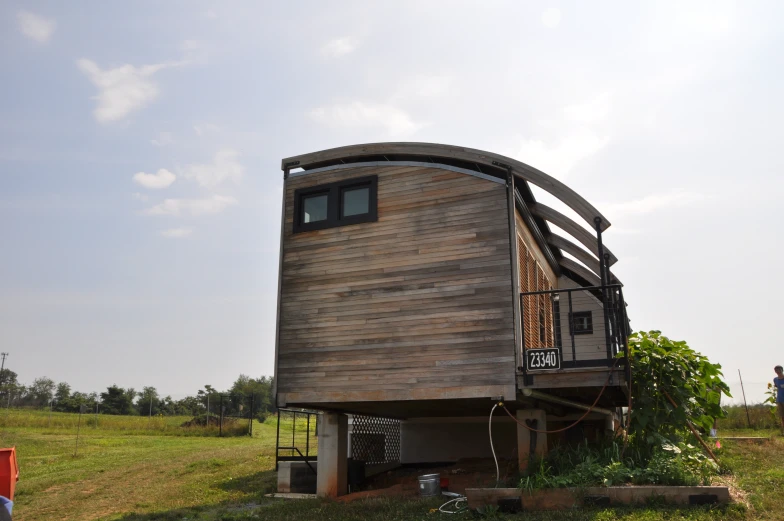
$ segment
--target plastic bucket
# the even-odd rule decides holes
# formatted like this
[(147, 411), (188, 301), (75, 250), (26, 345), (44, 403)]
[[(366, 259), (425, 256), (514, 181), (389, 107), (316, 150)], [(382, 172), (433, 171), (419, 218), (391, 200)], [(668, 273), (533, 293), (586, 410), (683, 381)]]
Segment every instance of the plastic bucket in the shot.
[(427, 475), (418, 476), (420, 496), (425, 497), (435, 496), (440, 495), (441, 491), (440, 486), (440, 474), (427, 474)]
[(0, 495), (12, 501), (14, 497), (16, 483), (19, 478), (19, 470), (16, 458), (15, 448), (2, 448), (0, 451)]

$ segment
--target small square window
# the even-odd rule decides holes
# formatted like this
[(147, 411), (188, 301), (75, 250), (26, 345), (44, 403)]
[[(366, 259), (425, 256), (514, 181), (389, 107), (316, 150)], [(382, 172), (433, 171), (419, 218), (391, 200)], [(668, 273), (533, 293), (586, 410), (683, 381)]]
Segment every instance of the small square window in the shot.
[(378, 221), (377, 196), (377, 176), (367, 176), (295, 190), (294, 197), (294, 208), (293, 233), (319, 230), (348, 225)]
[(592, 317), (592, 311), (583, 311), (581, 312), (576, 312), (572, 313), (573, 334), (577, 335), (580, 334), (593, 334)]
[(342, 213), (341, 217), (346, 217), (367, 214), (370, 209), (370, 187), (366, 186), (364, 187), (357, 187), (347, 188), (343, 190), (341, 203)]
[(302, 219), (302, 223), (310, 223), (324, 221), (327, 219), (328, 202), (328, 194), (317, 194), (303, 197), (302, 202), (303, 212)]

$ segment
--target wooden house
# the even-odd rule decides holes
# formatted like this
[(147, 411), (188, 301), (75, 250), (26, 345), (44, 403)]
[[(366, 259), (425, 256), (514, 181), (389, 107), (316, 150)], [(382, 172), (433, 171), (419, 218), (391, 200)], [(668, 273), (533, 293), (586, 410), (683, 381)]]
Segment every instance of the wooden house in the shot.
[[(342, 494), (349, 433), (346, 415), (400, 420), (400, 452), (415, 459), (439, 449), (440, 425), (479, 424), (499, 400), (520, 419), (537, 420), (540, 429), (562, 425), (597, 402), (586, 419), (610, 426), (616, 408), (626, 403), (629, 372), (624, 356), (628, 326), (621, 285), (610, 270), (617, 259), (603, 243), (602, 234), (611, 223), (586, 200), (559, 181), (524, 163), (494, 153), (453, 146), (423, 143), (377, 143), (336, 148), (282, 159), (284, 182), (275, 367), (276, 406), (323, 411), (319, 445), (319, 494)], [(502, 414), (509, 441), (524, 465), (530, 435)], [(560, 200), (581, 222), (535, 200), (531, 184)], [(477, 440), (454, 441), (447, 458), (474, 455)]]

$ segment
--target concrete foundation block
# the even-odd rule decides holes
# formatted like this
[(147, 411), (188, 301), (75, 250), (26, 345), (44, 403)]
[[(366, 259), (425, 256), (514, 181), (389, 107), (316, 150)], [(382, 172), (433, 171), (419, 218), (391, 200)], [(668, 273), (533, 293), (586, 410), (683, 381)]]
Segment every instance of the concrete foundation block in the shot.
[(321, 497), (338, 497), (347, 494), (347, 460), (348, 438), (348, 420), (346, 415), (337, 413), (323, 413), (319, 425), (318, 448), (318, 469), (316, 493)]

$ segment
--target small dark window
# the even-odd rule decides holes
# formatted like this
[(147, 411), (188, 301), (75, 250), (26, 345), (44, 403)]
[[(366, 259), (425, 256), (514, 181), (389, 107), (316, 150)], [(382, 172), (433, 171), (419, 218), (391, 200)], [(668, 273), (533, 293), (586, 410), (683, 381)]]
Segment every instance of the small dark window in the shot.
[(539, 329), (540, 345), (545, 346), (546, 344), (546, 322), (544, 310), (540, 310), (539, 315)]
[(303, 217), (302, 222), (305, 224), (327, 220), (328, 194), (318, 194), (314, 195), (306, 196), (302, 197)]
[(571, 322), (573, 325), (572, 331), (574, 335), (583, 334), (593, 334), (592, 317), (592, 311), (583, 311), (581, 312), (573, 312), (571, 318)]
[(377, 221), (377, 176), (371, 176), (295, 190), (294, 212), (295, 210), (293, 233), (324, 229), (352, 224)]
[(359, 215), (369, 214), (370, 192), (370, 186), (355, 187), (347, 188), (342, 191), (341, 210), (341, 218)]

